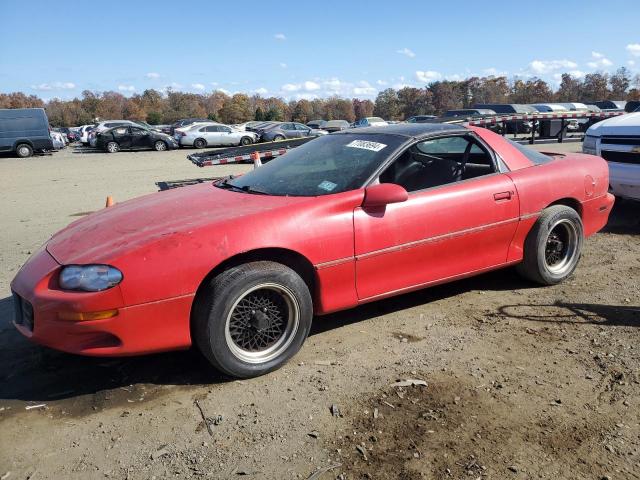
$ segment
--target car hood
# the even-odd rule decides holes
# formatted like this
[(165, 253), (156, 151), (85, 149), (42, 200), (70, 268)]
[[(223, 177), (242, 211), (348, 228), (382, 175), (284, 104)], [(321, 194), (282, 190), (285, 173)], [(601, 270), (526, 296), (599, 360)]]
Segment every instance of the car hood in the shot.
[(599, 122), (593, 125), (588, 129), (587, 134), (593, 136), (616, 135), (636, 135), (640, 136), (640, 113), (631, 113), (610, 118)]
[(106, 263), (145, 245), (164, 240), (171, 236), (190, 236), (200, 229), (206, 227), (225, 228), (225, 224), (237, 221), (251, 221), (251, 217), (307, 201), (309, 197), (286, 197), (251, 194), (221, 189), (207, 183), (154, 193), (118, 204), (87, 216), (73, 223), (53, 236), (47, 244), (47, 250), (60, 264)]

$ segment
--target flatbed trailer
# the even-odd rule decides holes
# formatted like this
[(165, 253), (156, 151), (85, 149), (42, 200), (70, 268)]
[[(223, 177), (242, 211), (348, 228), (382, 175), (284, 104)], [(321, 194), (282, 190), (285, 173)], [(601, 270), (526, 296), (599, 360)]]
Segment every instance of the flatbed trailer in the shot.
[(202, 152), (187, 155), (187, 159), (199, 167), (228, 164), (229, 163), (238, 163), (246, 161), (251, 161), (251, 154), (256, 152), (260, 154), (261, 161), (268, 161), (276, 157), (284, 154), (290, 149), (308, 142), (316, 137), (307, 137), (277, 141), (253, 144), (244, 146), (225, 148)]

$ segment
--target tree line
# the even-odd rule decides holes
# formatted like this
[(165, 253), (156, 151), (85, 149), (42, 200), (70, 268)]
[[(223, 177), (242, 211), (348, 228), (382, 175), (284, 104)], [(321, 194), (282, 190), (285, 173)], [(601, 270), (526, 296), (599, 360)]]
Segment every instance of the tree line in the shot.
[(405, 87), (397, 89), (389, 88), (379, 92), (375, 100), (335, 97), (286, 101), (282, 98), (238, 93), (230, 96), (218, 90), (208, 94), (187, 93), (169, 90), (165, 93), (152, 89), (127, 97), (117, 92), (109, 91), (101, 92), (83, 91), (81, 97), (70, 100), (53, 99), (46, 102), (34, 95), (28, 96), (21, 92), (0, 93), (0, 108), (20, 108), (45, 107), (52, 126), (76, 126), (91, 123), (96, 119), (120, 119), (143, 120), (151, 124), (168, 124), (182, 118), (207, 118), (229, 124), (235, 124), (253, 120), (287, 120), (303, 122), (318, 119), (342, 119), (352, 122), (357, 119), (375, 115), (390, 120), (402, 120), (414, 115), (427, 114), (440, 115), (447, 110), (470, 107), (477, 103), (526, 103), (577, 102), (590, 103), (602, 100), (640, 100), (640, 75), (633, 75), (623, 66), (613, 74), (597, 72), (578, 78), (566, 73), (561, 75), (559, 87), (554, 91), (548, 83), (539, 78), (508, 80), (505, 76), (471, 77), (461, 81), (446, 80), (430, 82), (425, 88)]

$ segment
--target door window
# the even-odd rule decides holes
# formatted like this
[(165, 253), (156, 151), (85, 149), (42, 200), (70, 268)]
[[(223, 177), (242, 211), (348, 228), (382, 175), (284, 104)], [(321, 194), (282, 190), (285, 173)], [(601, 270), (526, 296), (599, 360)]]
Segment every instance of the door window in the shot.
[(416, 143), (405, 150), (379, 177), (380, 183), (394, 183), (402, 186), (409, 192), (417, 191), (473, 178), (497, 172), (493, 158), (489, 151), (472, 136), (455, 136), (435, 138)]
[(125, 127), (120, 127), (122, 128), (117, 128), (113, 130), (114, 134), (117, 135), (123, 135), (127, 134), (127, 128)]
[(291, 130), (295, 130), (295, 128), (294, 124), (288, 123), (283, 123), (281, 127), (282, 130), (287, 130), (287, 131)]
[(143, 136), (148, 134), (149, 133), (145, 130), (140, 128), (135, 127), (131, 127), (130, 130), (131, 134), (134, 136)]

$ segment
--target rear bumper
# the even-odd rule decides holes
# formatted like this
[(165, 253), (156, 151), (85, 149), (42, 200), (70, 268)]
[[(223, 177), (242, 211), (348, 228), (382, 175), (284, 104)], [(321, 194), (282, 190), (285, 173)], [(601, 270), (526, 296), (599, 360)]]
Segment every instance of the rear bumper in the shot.
[[(58, 350), (76, 354), (95, 356), (121, 356), (151, 353), (186, 348), (191, 345), (190, 330), (190, 316), (193, 294), (154, 302), (128, 306), (123, 304), (120, 286), (100, 292), (73, 292), (60, 289), (56, 283), (60, 266), (46, 250), (42, 249), (29, 259), (11, 283), (12, 292), (31, 305), (33, 312), (32, 324), (14, 320), (14, 325), (19, 332), (32, 341)], [(61, 313), (97, 312), (117, 309), (117, 315), (111, 318), (87, 321), (61, 320)]]
[(591, 236), (601, 230), (606, 225), (615, 201), (615, 198), (612, 194), (608, 193), (604, 195), (587, 201), (582, 204), (583, 214), (582, 213), (584, 232), (585, 237)]

